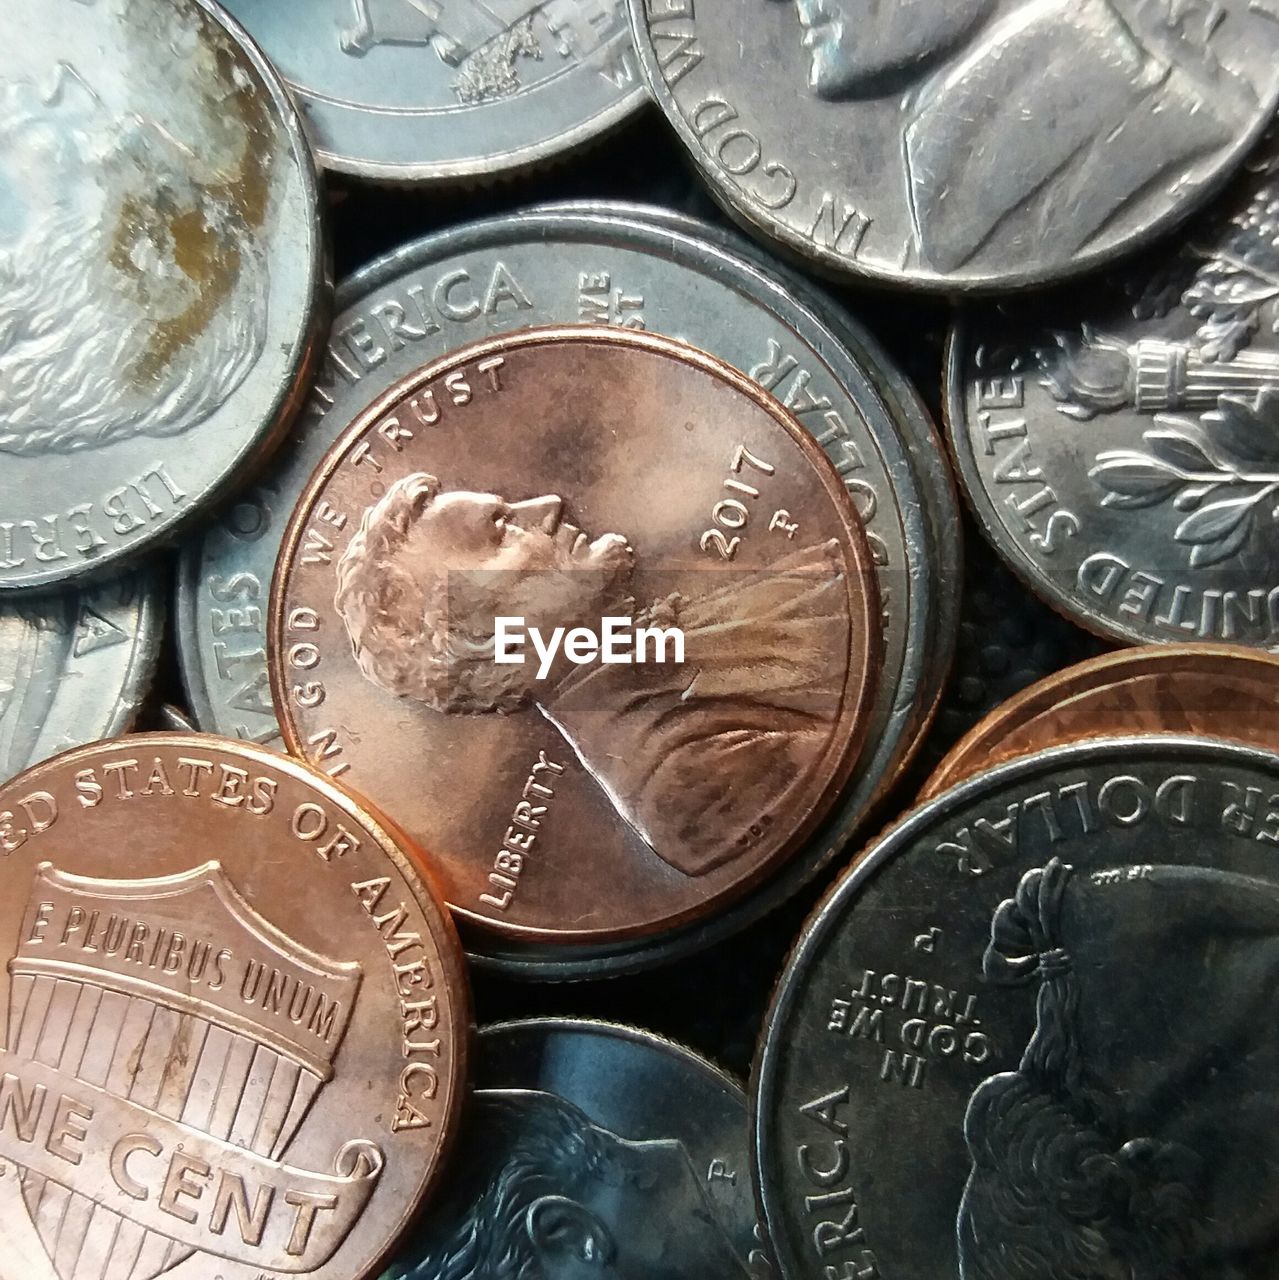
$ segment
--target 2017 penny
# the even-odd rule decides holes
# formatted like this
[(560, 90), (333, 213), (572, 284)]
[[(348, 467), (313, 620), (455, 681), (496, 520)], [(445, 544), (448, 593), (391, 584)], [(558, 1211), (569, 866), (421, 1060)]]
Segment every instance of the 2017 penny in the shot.
[[(287, 744), (392, 813), (429, 852), (453, 908), (467, 918), (520, 938), (582, 942), (648, 934), (712, 911), (773, 869), (812, 828), (850, 773), (865, 735), (880, 659), (878, 602), (866, 537), (845, 486), (820, 448), (774, 398), (727, 365), (673, 340), (596, 326), (528, 330), (468, 347), (410, 376), (373, 403), (329, 451), (293, 515), (273, 587), (270, 645), (273, 688)], [(634, 661), (583, 660), (566, 641), (549, 660), (529, 647), (533, 634), (602, 633), (609, 617), (634, 628)], [(683, 653), (671, 642), (641, 651), (640, 630), (680, 633)], [(511, 626), (521, 627), (523, 661), (499, 661)]]

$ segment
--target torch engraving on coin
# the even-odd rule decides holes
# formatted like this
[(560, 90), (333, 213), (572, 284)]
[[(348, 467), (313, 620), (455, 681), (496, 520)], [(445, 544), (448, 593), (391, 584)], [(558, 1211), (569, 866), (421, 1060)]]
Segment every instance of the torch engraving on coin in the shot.
[[(1170, 5), (1167, 22), (1186, 42), (1167, 52), (1143, 36), (1111, 0), (968, 0), (943, 6), (903, 0), (876, 6), (860, 0), (795, 0), (814, 93), (828, 101), (881, 97), (906, 91), (902, 143), (909, 205), (917, 249), (927, 263), (942, 272), (1027, 254), (1028, 246), (1050, 246), (1054, 256), (1082, 252), (1154, 184), (1176, 185), (1186, 168), (1230, 145), (1259, 106), (1252, 86), (1211, 59), (1211, 24), (1196, 6)], [(998, 142), (1030, 102), (1050, 127), (1036, 133), (1036, 145), (1010, 164)]]
[(1245, 208), (1233, 217), (1217, 243), (1202, 246), (1194, 241), (1164, 269), (1130, 285), (1132, 320), (1147, 325), (1185, 320), (1196, 326), (1184, 341), (1146, 335), (1131, 343), (1086, 324), (1077, 331), (1059, 331), (1034, 353), (1043, 381), (1063, 415), (1083, 424), (1120, 411), (1154, 419), (1152, 427), (1142, 431), (1140, 445), (1097, 452), (1089, 473), (1101, 505), (1130, 511), (1166, 505), (1182, 514), (1172, 535), (1185, 549), (1190, 567), (1211, 566), (1229, 560), (1272, 526), (1279, 512), (1279, 447), (1273, 425), (1279, 412), (1279, 352), (1252, 349), (1256, 334), (1275, 332), (1279, 294), (1279, 247), (1274, 220), (1278, 189), (1273, 179), (1261, 184)]
[[(735, 825), (768, 824), (797, 778), (821, 758), (837, 721), (842, 683), (825, 655), (848, 651), (850, 632), (839, 546), (833, 541), (785, 555), (764, 571), (739, 576), (698, 596), (674, 593), (636, 609), (630, 595), (635, 556), (626, 536), (612, 531), (594, 539), (563, 517), (564, 500), (552, 494), (513, 505), (497, 495), (445, 490), (431, 474), (413, 473), (396, 482), (364, 517), (338, 564), (335, 603), (365, 677), (392, 694), (414, 698), (445, 714), (508, 712), (531, 702), (557, 728), (627, 822), (658, 857), (688, 876), (701, 875), (747, 852), (734, 834)], [(571, 665), (561, 659), (545, 681), (532, 664), (496, 664), (494, 619), (516, 615), (547, 634), (620, 613), (683, 632), (693, 664)], [(717, 653), (731, 636), (731, 651)]]
[(287, 1163), (289, 1147), (327, 1083), (361, 985), (361, 966), (320, 957), (279, 931), (240, 896), (217, 861), (155, 879), (113, 880), (69, 874), (46, 862), (38, 865), (11, 961), (7, 1046), (1, 1050), (0, 1170), (16, 1169), (17, 1177), (0, 1177), (0, 1207), (10, 1239), (52, 1280), (76, 1280), (108, 1274), (140, 1280), (161, 1276), (196, 1254), (291, 1274), (314, 1273), (331, 1259), (364, 1211), (385, 1163), (377, 1145), (355, 1134), (335, 1149), (330, 1171), (314, 1172)]
[[(230, 79), (201, 78), (211, 111), (227, 111), (230, 97), (247, 126), (241, 138), (218, 140), (200, 164), (162, 122), (132, 110), (123, 115), (108, 108), (77, 67), (59, 61), (44, 82), (0, 79), (0, 176), (7, 175), (0, 219), (0, 451), (24, 456), (72, 452), (139, 436), (172, 436), (200, 423), (225, 402), (257, 362), (266, 339), (269, 274), (261, 233), (268, 214), (266, 157), (252, 144), (256, 129), (271, 128), (264, 105)], [(154, 21), (173, 25), (173, 49), (181, 49), (178, 12), (161, 4)]]
[[(960, 1203), (957, 1240), (962, 1280), (1050, 1280), (1068, 1263), (1092, 1273), (1142, 1277), (1215, 1274), (1237, 1277), (1271, 1274), (1275, 1257), (1273, 1234), (1255, 1207), (1264, 1202), (1260, 1171), (1240, 1186), (1238, 1158), (1204, 1157), (1204, 1140), (1222, 1142), (1258, 1119), (1252, 1087), (1235, 1072), (1229, 1085), (1214, 1084), (1216, 1045), (1230, 1043), (1225, 1014), (1209, 1012), (1223, 991), (1256, 991), (1256, 978), (1272, 965), (1279, 931), (1279, 911), (1272, 882), (1211, 867), (1123, 865), (1082, 875), (1057, 858), (1023, 876), (1014, 896), (999, 904), (981, 967), (987, 982), (1036, 989), (1034, 1030), (1017, 1067), (983, 1080), (969, 1102), (963, 1130), (973, 1165)], [(1177, 963), (1177, 1011), (1205, 1030), (1166, 1059), (1151, 1051), (1148, 1023), (1139, 1034), (1123, 1011), (1152, 998), (1149, 991), (1115, 992), (1117, 956), (1158, 953), (1167, 957), (1173, 937), (1183, 961)], [(1226, 1110), (1237, 1117), (1220, 1130)], [(1133, 951), (1115, 941), (1126, 933)]]
[[(482, 1154), (459, 1179), (459, 1192), (435, 1220), (448, 1223), (448, 1230), (426, 1231), (411, 1263), (391, 1268), (385, 1280), (484, 1280), (498, 1263), (529, 1280), (567, 1280), (579, 1272), (581, 1257), (603, 1259), (617, 1275), (641, 1275), (656, 1280), (701, 1280), (705, 1277), (746, 1280), (747, 1275), (693, 1165), (687, 1146), (676, 1138), (632, 1141), (598, 1124), (576, 1105), (550, 1092), (512, 1089), (478, 1091), (473, 1102), (471, 1151)], [(662, 1222), (662, 1231), (639, 1229), (639, 1224)]]
[(960, 467), (980, 518), (998, 546), (1076, 620), (1117, 639), (1226, 641), (1273, 646), (1279, 598), (1274, 579), (1279, 513), (1279, 445), (1274, 426), (1279, 407), (1279, 236), (1276, 231), (1275, 139), (1269, 138), (1232, 195), (1201, 221), (1179, 245), (1126, 271), (1085, 310), (1056, 299), (1023, 309), (1009, 304), (978, 319), (969, 351), (952, 346), (951, 422)]

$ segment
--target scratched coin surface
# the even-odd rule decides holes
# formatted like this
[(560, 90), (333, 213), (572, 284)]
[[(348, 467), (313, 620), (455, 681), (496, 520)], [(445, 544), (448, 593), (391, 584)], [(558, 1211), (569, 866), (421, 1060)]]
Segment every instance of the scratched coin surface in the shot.
[(496, 177), (558, 157), (594, 139), (636, 111), (645, 102), (623, 0), (349, 0), (317, 7), (309, 0), (228, 0), (226, 6), (261, 44), (285, 78), (306, 119), (321, 162), (328, 168), (383, 181), (457, 181)]
[(0, 1076), (0, 1273), (15, 1280), (97, 1280), (104, 1276), (185, 1280), (359, 1280), (374, 1274), (432, 1185), (453, 1138), (463, 1092), (470, 1014), (459, 945), (447, 912), (419, 878), (398, 838), (317, 773), (276, 753), (219, 738), (188, 734), (146, 734), (80, 748), (36, 767), (0, 788), (0, 955), (0, 1002), (6, 1010)]
[(656, 1280), (770, 1280), (773, 1274), (759, 1235), (750, 1180), (746, 1099), (739, 1082), (692, 1051), (640, 1028), (579, 1019), (536, 1018), (487, 1027), (478, 1038), (472, 1100), (449, 1186), (410, 1233), (383, 1280), (490, 1280), (500, 1259), (512, 1275), (555, 1275), (557, 1241), (609, 1260), (615, 1275)]
[(1271, 0), (947, 0), (639, 0), (629, 0), (642, 71), (666, 116), (721, 203), (741, 220), (829, 269), (935, 288), (1004, 287), (1037, 283), (1105, 261), (1184, 215), (1226, 178), (1269, 119), (1279, 94), (1279, 7)]
[(1269, 649), (1279, 645), (1279, 289), (1279, 186), (1274, 139), (1268, 139), (1228, 195), (1184, 235), (1081, 296), (1050, 295), (1040, 300), (974, 309), (953, 335), (947, 370), (948, 427), (961, 480), (985, 533), (1025, 582), (1071, 619), (1108, 638), (1125, 642), (1229, 642)]
[(157, 574), (141, 571), (82, 592), (68, 592), (0, 603), (0, 782), (65, 749), (126, 731), (132, 724), (154, 676), (163, 634), (162, 584)]
[[(883, 609), (883, 672), (857, 776), (823, 826), (764, 896), (756, 894), (717, 918), (712, 928), (730, 930), (764, 911), (839, 849), (922, 735), (946, 672), (956, 629), (949, 607), (957, 600), (957, 564), (956, 503), (933, 428), (911, 392), (859, 326), (821, 309), (828, 299), (797, 299), (794, 278), (777, 279), (778, 266), (752, 261), (741, 237), (652, 206), (593, 201), (547, 206), (480, 221), (405, 246), (339, 285), (336, 315), (315, 392), (261, 481), (187, 547), (181, 563), (176, 623), (184, 680), (199, 727), (272, 744), (281, 743), (266, 669), (266, 598), (287, 515), (328, 446), (372, 398), (421, 365), (476, 337), (532, 324), (587, 318), (677, 336), (732, 363), (775, 394), (814, 435), (843, 477), (868, 533)], [(666, 949), (707, 945), (706, 924), (665, 940)], [(542, 959), (559, 970), (568, 962), (558, 947)], [(881, 375), (893, 385), (880, 393)]]
[(201, 0), (11, 0), (0, 50), (0, 575), (0, 590), (47, 585), (92, 574), (172, 531), (269, 447), (292, 408), (309, 358), (324, 277), (313, 163), (286, 92), (257, 50)]
[[(330, 450), (293, 513), (273, 584), (269, 649), (273, 690), (288, 746), (385, 808), (428, 850), (456, 913), (511, 936), (573, 943), (645, 935), (715, 910), (784, 859), (827, 809), (852, 769), (866, 733), (881, 658), (878, 600), (865, 533), (837, 470), (779, 402), (732, 368), (674, 340), (601, 326), (533, 329), (473, 345), (417, 372), (374, 401)], [(591, 657), (603, 634), (605, 617), (625, 623), (611, 662)], [(534, 650), (558, 628), (577, 636), (574, 649)], [(498, 637), (520, 627), (515, 649)]]
[(1002, 704), (982, 720), (943, 758), (919, 795), (925, 800), (992, 765), (1056, 745), (1106, 736), (1166, 732), (1221, 737), (1273, 750), (1279, 749), (1279, 657), (1234, 646), (1172, 645), (1152, 646), (1106, 654), (1053, 673)]
[(757, 1172), (768, 1233), (784, 1275), (875, 1275), (887, 1280), (1059, 1280), (1068, 1264), (1080, 1276), (1269, 1278), (1279, 1264), (1275, 1187), (1279, 1176), (1273, 1083), (1279, 1044), (1269, 1006), (1279, 973), (1279, 754), (1205, 739), (1152, 736), (1073, 745), (1023, 758), (970, 780), (914, 812), (855, 863), (810, 921), (779, 985), (768, 1020), (753, 1102)]

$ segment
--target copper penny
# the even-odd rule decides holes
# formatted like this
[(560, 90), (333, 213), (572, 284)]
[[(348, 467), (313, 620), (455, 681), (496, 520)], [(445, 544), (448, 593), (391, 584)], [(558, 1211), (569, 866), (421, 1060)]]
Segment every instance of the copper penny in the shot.
[(1126, 649), (1074, 665), (1037, 682), (984, 718), (945, 756), (923, 788), (920, 799), (927, 800), (972, 775), (1001, 762), (1053, 746), (1100, 737), (1164, 732), (1213, 736), (1273, 750), (1279, 748), (1279, 658), (1257, 651), (1226, 645), (1169, 645)]
[[(592, 325), (528, 330), (466, 347), (408, 377), (372, 404), (331, 448), (304, 493), (287, 530), (271, 593), (270, 676), (287, 744), (391, 813), (430, 854), (455, 912), (511, 937), (576, 943), (645, 936), (712, 911), (750, 887), (798, 846), (850, 774), (865, 733), (880, 662), (878, 601), (866, 536), (838, 473), (815, 441), (772, 396), (723, 363), (675, 340)], [(616, 647), (639, 658), (639, 629), (678, 629), (685, 645), (645, 645), (645, 661), (579, 660), (562, 649), (548, 666), (524, 642), (522, 663), (497, 663), (499, 617), (549, 638), (557, 627), (601, 635), (610, 616), (636, 628)]]
[(0, 788), (0, 997), (8, 1014), (0, 1047), (0, 1275), (6, 1280), (277, 1280), (354, 1280), (373, 1275), (431, 1186), (456, 1132), (471, 1015), (460, 947), (447, 912), (416, 875), (396, 836), (307, 766), (244, 743), (192, 734), (142, 734), (74, 750), (35, 767)]

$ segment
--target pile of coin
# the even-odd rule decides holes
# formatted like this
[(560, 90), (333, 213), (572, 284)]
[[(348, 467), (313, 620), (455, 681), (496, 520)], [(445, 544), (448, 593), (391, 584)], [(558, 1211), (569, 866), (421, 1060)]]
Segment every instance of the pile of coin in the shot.
[(0, 1280), (767, 1280), (1158, 1280), (1273, 1276), (1277, 1037), (1265, 1012), (1279, 972), (1279, 280), (1279, 6), (1270, 0), (332, 0), (13, 0), (0, 18), (0, 1021)]

